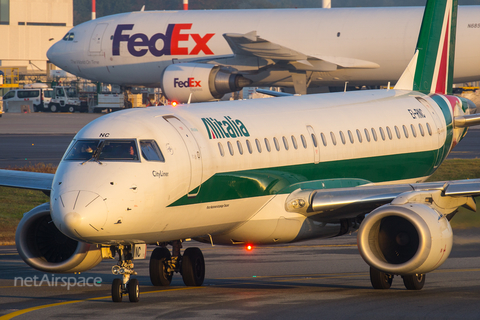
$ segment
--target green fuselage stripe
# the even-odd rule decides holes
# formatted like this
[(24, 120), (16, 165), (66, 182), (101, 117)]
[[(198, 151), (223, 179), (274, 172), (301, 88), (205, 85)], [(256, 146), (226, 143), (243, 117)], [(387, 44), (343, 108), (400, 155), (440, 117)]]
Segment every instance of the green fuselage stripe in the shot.
[[(442, 162), (446, 155), (445, 146), (438, 150), (355, 159), (305, 164), (240, 171), (219, 173), (215, 174), (201, 185), (200, 191), (196, 197), (190, 199), (186, 195), (173, 203), (169, 206), (178, 206), (219, 201), (223, 201), (292, 192), (292, 186), (299, 187), (309, 184), (309, 189), (315, 181), (331, 179), (345, 179), (350, 180), (361, 179), (376, 183), (390, 181), (395, 181), (425, 177), (430, 175), (434, 172), (436, 163)], [(339, 185), (336, 187), (345, 187), (348, 185)], [(439, 151), (442, 158), (437, 158)]]

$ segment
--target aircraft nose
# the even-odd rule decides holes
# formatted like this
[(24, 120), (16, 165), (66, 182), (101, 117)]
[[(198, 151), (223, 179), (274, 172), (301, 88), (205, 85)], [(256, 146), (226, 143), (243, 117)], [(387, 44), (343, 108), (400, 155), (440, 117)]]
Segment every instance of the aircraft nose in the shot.
[(102, 231), (107, 219), (108, 209), (105, 200), (99, 194), (88, 191), (81, 190), (79, 191), (71, 191), (64, 193), (59, 196), (54, 198), (52, 202), (52, 218), (55, 224), (60, 231), (70, 237), (78, 239), (85, 239), (97, 235)]
[(62, 68), (65, 63), (65, 57), (66, 59), (65, 52), (65, 41), (59, 41), (51, 46), (48, 50), (47, 53), (47, 57), (49, 61), (58, 66)]

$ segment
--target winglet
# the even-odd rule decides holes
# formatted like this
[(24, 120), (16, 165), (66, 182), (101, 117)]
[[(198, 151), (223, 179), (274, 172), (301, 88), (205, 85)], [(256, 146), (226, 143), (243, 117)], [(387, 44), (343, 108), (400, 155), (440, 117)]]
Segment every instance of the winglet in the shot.
[(426, 6), (418, 39), (415, 54), (413, 58), (397, 83), (394, 89), (413, 90), (428, 94), (432, 93), (447, 94), (452, 94), (456, 28), (458, 0), (428, 0)]

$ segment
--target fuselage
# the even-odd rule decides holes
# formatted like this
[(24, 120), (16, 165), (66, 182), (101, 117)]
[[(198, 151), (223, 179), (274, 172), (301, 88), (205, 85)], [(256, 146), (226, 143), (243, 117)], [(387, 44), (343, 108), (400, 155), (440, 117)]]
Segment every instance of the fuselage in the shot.
[[(297, 188), (321, 189), (353, 186), (371, 183), (411, 183), (423, 181), (431, 175), (465, 133), (466, 129), (452, 129), (453, 106), (461, 107), (462, 103), (457, 97), (428, 96), (418, 93), (393, 90), (359, 92), (351, 94), (314, 95), (275, 99), (268, 104), (260, 100), (199, 104), (126, 110), (101, 117), (85, 127), (76, 135), (59, 166), (53, 183), (51, 198), (52, 217), (59, 230), (78, 240), (94, 243), (123, 243), (168, 241), (173, 239), (200, 238), (210, 235), (219, 242), (251, 241), (261, 243), (293, 241), (308, 237), (335, 235), (335, 231), (301, 234), (301, 227), (307, 222), (305, 216), (285, 211), (285, 198)], [(101, 146), (95, 157), (80, 152), (87, 145)], [(273, 236), (282, 222), (288, 223), (288, 232), (278, 237)], [(463, 104), (463, 111), (473, 113), (469, 106)], [(248, 224), (246, 234), (241, 228)]]
[[(254, 10), (162, 11), (133, 12), (109, 16), (84, 23), (72, 29), (65, 39), (54, 44), (48, 52), (49, 59), (59, 67), (78, 76), (97, 81), (128, 86), (160, 87), (163, 70), (174, 62), (202, 62), (231, 67), (239, 73), (245, 72), (253, 82), (252, 86), (270, 85), (283, 86), (293, 86), (291, 72), (307, 72), (309, 86), (343, 85), (346, 80), (351, 85), (387, 85), (388, 81), (395, 82), (406, 67), (414, 51), (423, 13), (423, 7), (385, 8), (297, 9)], [(246, 34), (256, 30), (257, 35), (275, 44), (292, 49), (305, 55), (328, 61), (334, 58), (341, 62), (350, 59), (377, 64), (379, 68), (340, 68), (330, 70), (322, 65), (297, 63), (286, 67), (278, 66), (271, 68), (275, 61), (253, 56), (233, 55), (232, 50), (222, 35), (226, 33)], [(480, 62), (477, 58), (480, 52), (480, 30), (478, 22), (480, 6), (464, 6), (459, 8), (458, 15), (454, 82), (477, 81), (480, 77)]]

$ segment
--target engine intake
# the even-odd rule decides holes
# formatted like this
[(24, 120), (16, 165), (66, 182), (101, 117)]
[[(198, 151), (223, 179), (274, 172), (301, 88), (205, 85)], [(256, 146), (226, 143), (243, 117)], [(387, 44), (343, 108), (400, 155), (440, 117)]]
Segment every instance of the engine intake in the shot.
[(17, 249), (21, 257), (27, 264), (36, 269), (45, 272), (65, 273), (82, 272), (90, 269), (94, 267), (102, 261), (102, 257), (101, 250), (98, 246), (76, 241), (66, 236), (57, 229), (50, 216), (50, 207), (49, 203), (45, 203), (25, 213), (17, 228), (15, 237)]
[(439, 267), (448, 257), (451, 251), (453, 242), (453, 235), (451, 227), (446, 217), (427, 205), (421, 204), (408, 204), (404, 205), (385, 205), (371, 212), (361, 224), (357, 238), (358, 246), (361, 256), (369, 265), (386, 273), (403, 275), (427, 273)]
[(162, 89), (167, 98), (182, 103), (188, 102), (191, 94), (191, 102), (201, 102), (214, 100), (222, 98), (224, 94), (240, 90), (244, 87), (249, 85), (253, 82), (239, 74), (234, 74), (222, 67), (209, 64), (189, 63), (180, 63), (169, 65), (165, 70), (162, 79)]

